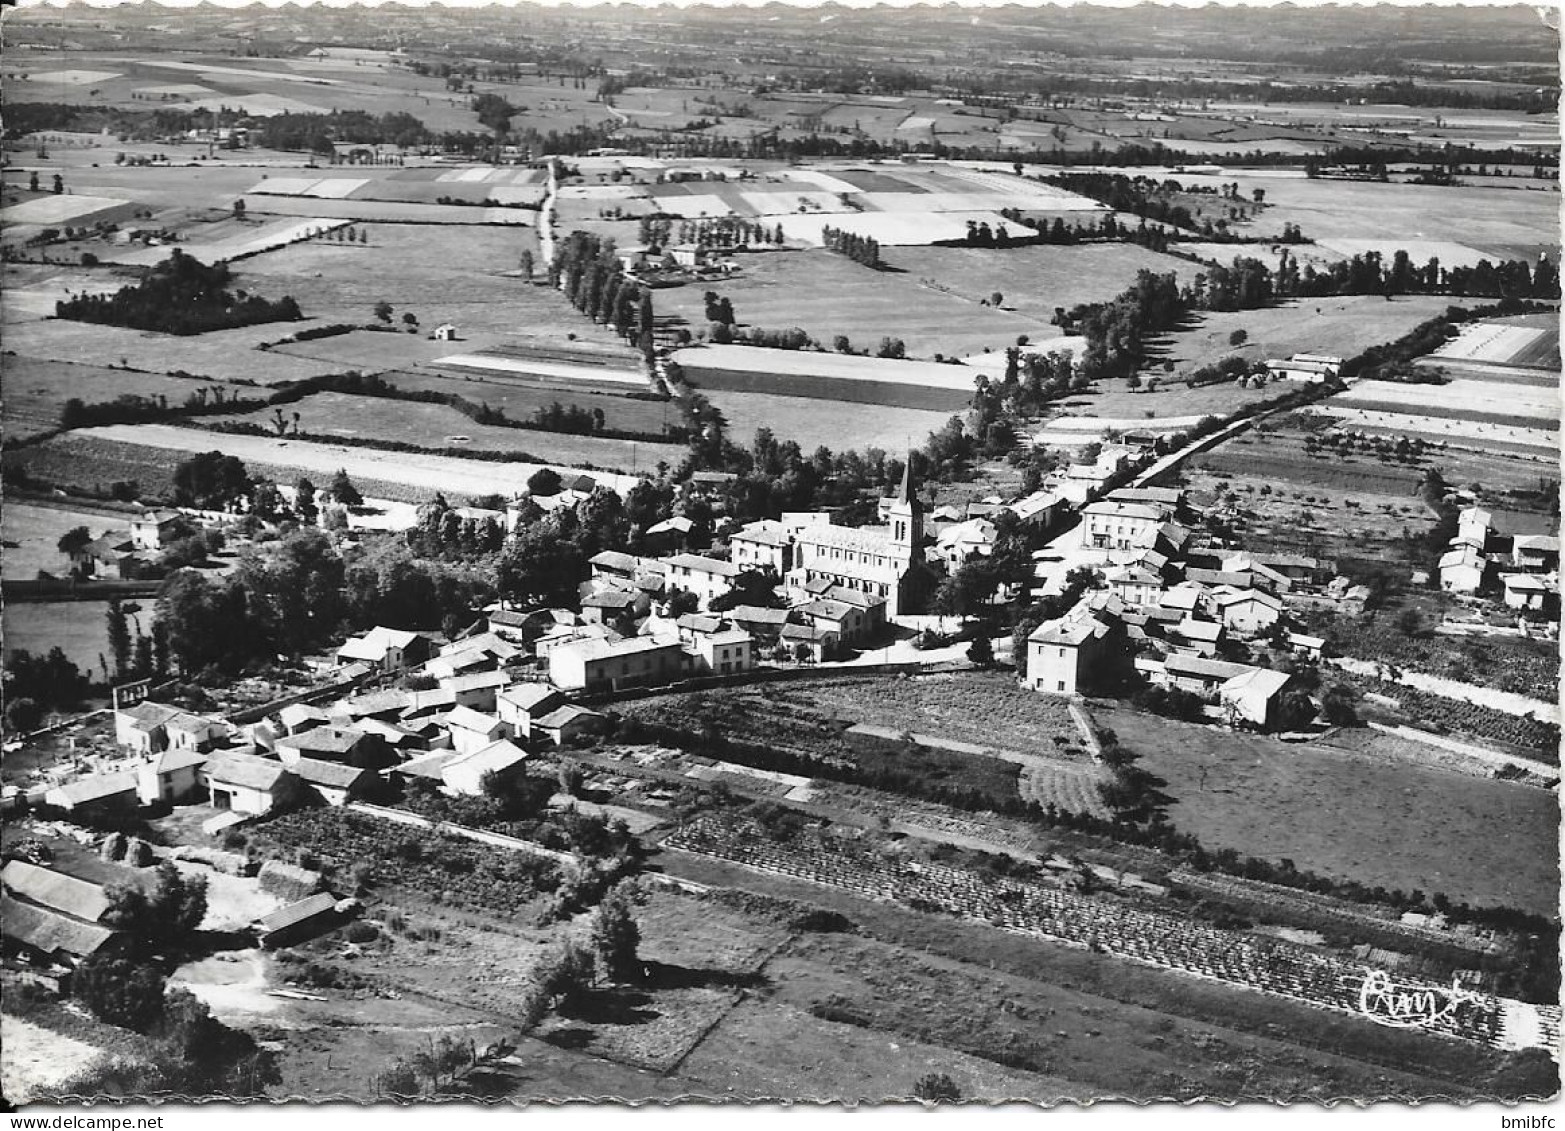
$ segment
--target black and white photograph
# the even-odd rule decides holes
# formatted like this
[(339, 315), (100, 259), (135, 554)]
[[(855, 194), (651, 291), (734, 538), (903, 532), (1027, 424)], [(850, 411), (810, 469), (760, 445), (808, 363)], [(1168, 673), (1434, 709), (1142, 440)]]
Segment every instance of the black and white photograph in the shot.
[(823, 1104), (971, 1116), (997, 1104), (1153, 1119), (1172, 1108), (1486, 1105), (1514, 1120), (1552, 1119), (1560, 1084), (1560, 9), (1556, 4), (467, 2), (23, 0), (0, 15), (0, 571), (2, 579), (0, 1110), (39, 1115), (208, 1104), (296, 1107), (311, 1129), (370, 1108), (399, 1124), (493, 1107)]

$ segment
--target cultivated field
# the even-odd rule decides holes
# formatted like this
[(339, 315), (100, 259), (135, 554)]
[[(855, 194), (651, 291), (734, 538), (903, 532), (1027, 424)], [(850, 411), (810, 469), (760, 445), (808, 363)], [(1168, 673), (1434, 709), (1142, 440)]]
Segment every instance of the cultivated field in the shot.
[(678, 407), (670, 401), (650, 396), (615, 395), (585, 390), (578, 386), (552, 387), (524, 376), (511, 380), (501, 374), (445, 375), (421, 370), (393, 370), (382, 375), (399, 390), (436, 392), (455, 395), (502, 410), (513, 420), (530, 420), (536, 411), (555, 404), (574, 405), (604, 413), (605, 427), (613, 430), (660, 433), (680, 422)]
[[(431, 448), (456, 448), (487, 452), (503, 452), (568, 465), (634, 468), (633, 464), (648, 468), (662, 459), (676, 464), (686, 451), (681, 446), (482, 425), (449, 406), (327, 392), (312, 395), (284, 408), (291, 427), (293, 414), (298, 413), (300, 433), (399, 442)], [(212, 418), (213, 423), (224, 420), (243, 421), (270, 428), (270, 410), (258, 410), (249, 414)], [(224, 447), (227, 436), (210, 436), (213, 445)]]
[(1503, 365), (1553, 367), (1558, 368), (1560, 359), (1558, 318), (1550, 318), (1551, 324), (1519, 324), (1496, 321), (1486, 321), (1463, 326), (1457, 337), (1449, 341), (1432, 356), (1436, 358)]
[[(1232, 355), (1256, 361), (1302, 353), (1330, 354), (1348, 358), (1372, 346), (1397, 339), (1421, 323), (1443, 312), (1451, 303), (1445, 296), (1401, 296), (1389, 302), (1376, 296), (1349, 296), (1290, 301), (1276, 307), (1260, 310), (1205, 313), (1192, 328), (1154, 339), (1154, 361), (1174, 361), (1179, 374)], [(1248, 336), (1244, 346), (1229, 345), (1230, 334), (1242, 328)]]
[(1561, 407), (1559, 388), (1530, 385), (1502, 385), (1492, 382), (1466, 380), (1459, 377), (1439, 385), (1417, 385), (1376, 381), (1362, 381), (1326, 402), (1327, 410), (1345, 407), (1448, 420), (1503, 424), (1519, 428), (1557, 430)]
[(1277, 860), (1289, 858), (1300, 868), (1390, 889), (1444, 893), (1455, 902), (1513, 907), (1552, 915), (1558, 895), (1558, 802), (1551, 792), (1405, 765), (1388, 765), (1317, 745), (1286, 744), (1267, 738), (1220, 733), (1127, 710), (1099, 711), (1099, 721), (1115, 730), (1126, 748), (1142, 755), (1139, 765), (1168, 782), (1162, 790), (1174, 798), (1169, 819), (1207, 844)]
[(16, 441), (58, 428), (65, 401), (75, 398), (89, 404), (111, 401), (128, 394), (152, 397), (165, 396), (171, 404), (181, 403), (204, 382), (186, 379), (29, 357), (6, 357), (4, 364), (4, 404), (0, 414), (6, 438)]
[(1221, 176), (1180, 176), (1181, 183), (1215, 186), (1237, 182), (1246, 199), (1256, 187), (1265, 190), (1267, 207), (1247, 229), (1251, 234), (1280, 235), (1284, 223), (1295, 223), (1311, 239), (1354, 241), (1344, 247), (1379, 250), (1388, 263), (1396, 249), (1405, 249), (1420, 266), (1432, 255), (1441, 257), (1442, 266), (1451, 266), (1440, 250), (1455, 242), (1493, 259), (1524, 258), (1534, 262), (1543, 252), (1557, 260), (1559, 248), (1558, 195), (1519, 177), (1511, 187), (1445, 187), (1307, 178), (1300, 176), (1225, 171)]
[[(1060, 328), (1048, 324), (1056, 308), (1109, 300), (1132, 284), (1139, 270), (1178, 274), (1182, 280), (1194, 273), (1193, 264), (1130, 244), (1113, 243), (1098, 245), (1037, 245), (1000, 249), (928, 247), (898, 247), (883, 253), (885, 262), (917, 280), (931, 279), (940, 288), (976, 304), (998, 291), (1003, 295), (1002, 310), (1016, 312), (1042, 328), (1028, 331), (1036, 342), (1061, 336)], [(1011, 342), (986, 342), (997, 349)]]
[(977, 299), (1004, 287), (1004, 261), (996, 257), (1020, 252), (990, 252), (989, 278), (978, 294), (948, 294), (918, 282), (923, 274), (885, 256), (899, 271), (874, 271), (833, 252), (817, 250), (805, 252), (771, 252), (743, 257), (743, 272), (735, 279), (657, 291), (653, 301), (659, 314), (683, 318), (693, 331), (706, 330), (703, 295), (709, 289), (730, 300), (739, 325), (777, 330), (799, 327), (830, 349), (837, 335), (847, 335), (853, 348), (874, 351), (883, 337), (903, 339), (910, 357), (957, 356), (1010, 346), (1022, 333), (1039, 340), (1059, 334), (1037, 310), (1024, 313), (978, 306)]
[[(288, 484), (302, 474), (317, 479), (344, 468), (366, 496), (422, 503), (438, 491), (452, 498), (524, 493), (527, 478), (543, 464), (523, 462), (495, 462), (395, 452), (311, 442), (224, 434), (163, 425), (140, 425), (85, 429), (7, 456), (7, 463), (20, 463), (46, 482), (106, 488), (113, 480), (137, 481), (145, 498), (167, 497), (171, 492), (174, 465), (191, 454), (217, 449), (240, 458), (252, 471)], [(594, 480), (623, 492), (635, 484), (634, 476), (593, 470)], [(561, 472), (579, 473), (579, 469), (560, 467)]]
[[(155, 382), (176, 371), (216, 382), (250, 382), (266, 386), (342, 371), (340, 366), (305, 358), (284, 356), (257, 349), (260, 344), (276, 341), (312, 324), (278, 322), (180, 337), (65, 320), (7, 322), (6, 349), (29, 359), (61, 360), (102, 369), (140, 370), (157, 376)], [(127, 380), (135, 380), (138, 374), (126, 373)]]
[(746, 443), (760, 427), (770, 429), (779, 439), (796, 441), (807, 453), (822, 445), (834, 451), (880, 449), (894, 453), (904, 451), (910, 442), (915, 445), (946, 424), (953, 412), (881, 405), (855, 405), (838, 401), (716, 389), (703, 391), (727, 420), (727, 432), (737, 442)]
[(958, 411), (968, 406), (976, 372), (964, 366), (734, 345), (712, 345), (679, 350), (675, 357), (691, 384), (701, 389), (773, 394), (817, 400), (920, 408), (937, 411)]

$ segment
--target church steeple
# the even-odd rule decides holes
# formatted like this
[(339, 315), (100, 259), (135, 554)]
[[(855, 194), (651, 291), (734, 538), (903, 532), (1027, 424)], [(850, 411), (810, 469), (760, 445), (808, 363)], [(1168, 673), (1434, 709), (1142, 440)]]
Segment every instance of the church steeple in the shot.
[(904, 465), (903, 475), (898, 490), (887, 509), (892, 544), (910, 561), (914, 558), (923, 538), (921, 506), (914, 487), (912, 464), (913, 451), (909, 448)]

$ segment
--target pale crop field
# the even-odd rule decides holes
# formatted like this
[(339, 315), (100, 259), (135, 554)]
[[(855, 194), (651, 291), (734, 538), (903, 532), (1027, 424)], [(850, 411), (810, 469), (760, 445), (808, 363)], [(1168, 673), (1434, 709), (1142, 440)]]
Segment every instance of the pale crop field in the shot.
[(1548, 450), (1557, 450), (1559, 445), (1558, 431), (1397, 412), (1393, 412), (1326, 405), (1317, 410), (1351, 424), (1458, 441), (1511, 445)]
[(1330, 404), (1349, 407), (1396, 406), (1411, 414), (1458, 418), (1498, 413), (1536, 421), (1539, 428), (1558, 428), (1561, 404), (1559, 389), (1532, 385), (1504, 385), (1496, 382), (1465, 380), (1459, 378), (1442, 385), (1416, 385), (1379, 381), (1363, 381), (1333, 398)]
[[(396, 452), (294, 440), (226, 434), (162, 425), (136, 425), (83, 429), (71, 435), (90, 441), (95, 439), (153, 448), (189, 455), (218, 448), (254, 467), (300, 468), (312, 476), (326, 476), (328, 480), (339, 469), (345, 469), (351, 478), (371, 479), (422, 489), (432, 496), (437, 491), (468, 496), (525, 493), (527, 479), (542, 467), (551, 466), (563, 475), (577, 475), (580, 470), (565, 464), (465, 460), (457, 457)], [(591, 475), (602, 484), (624, 493), (638, 481), (633, 475), (594, 471)], [(539, 449), (553, 438), (548, 433), (521, 433)], [(587, 439), (583, 437), (561, 437), (559, 442)]]

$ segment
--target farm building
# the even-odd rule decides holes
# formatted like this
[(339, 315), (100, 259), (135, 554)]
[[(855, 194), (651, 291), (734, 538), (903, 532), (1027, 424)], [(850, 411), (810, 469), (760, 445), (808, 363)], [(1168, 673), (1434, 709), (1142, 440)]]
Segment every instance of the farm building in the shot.
[(1559, 589), (1557, 578), (1527, 574), (1505, 574), (1501, 576), (1504, 603), (1508, 608), (1526, 610), (1544, 610), (1558, 605)]
[(163, 749), (168, 745), (167, 722), (183, 713), (180, 709), (148, 700), (114, 712), (116, 743), (140, 754), (150, 754)]
[(294, 702), (280, 709), (276, 717), (286, 735), (294, 735), (332, 723), (332, 717), (328, 712), (316, 706)]
[(261, 815), (292, 799), (298, 790), (299, 780), (279, 761), (242, 752), (222, 751), (210, 756), (204, 771), (210, 793), (211, 803), (214, 807), (252, 815)]
[(468, 754), (460, 754), (450, 750), (434, 752), (416, 757), (394, 768), (393, 773), (404, 778), (417, 778), (436, 783), (446, 793), (482, 796), (485, 774), (496, 773), (503, 777), (524, 774), (527, 752), (510, 742), (503, 740)]
[(275, 741), (275, 753), (285, 768), (302, 758), (311, 758), (361, 766), (370, 765), (378, 759), (380, 744), (361, 729), (332, 726), (322, 726), (280, 738)]
[(1173, 653), (1167, 656), (1163, 664), (1163, 682), (1168, 686), (1191, 692), (1210, 699), (1215, 698), (1219, 688), (1229, 680), (1255, 670), (1246, 665), (1210, 659), (1203, 657)]
[(180, 803), (201, 790), (200, 772), (207, 762), (207, 756), (194, 750), (170, 749), (150, 756), (139, 765), (136, 771), (138, 797), (142, 804), (153, 804), (159, 802)]
[(551, 650), (548, 657), (550, 681), (563, 690), (599, 691), (672, 682), (688, 673), (689, 658), (678, 641), (639, 637), (620, 641), (588, 640), (562, 645)]
[(457, 329), (452, 323), (442, 323), (433, 330), (430, 336), (434, 341), (458, 341)]
[(227, 728), (223, 721), (181, 711), (165, 724), (170, 749), (193, 751), (203, 753), (212, 749), (215, 744), (227, 739)]
[(451, 710), (446, 717), (446, 726), (451, 738), (452, 748), (459, 754), (473, 753), (495, 743), (506, 735), (509, 725), (496, 715), (481, 712), (459, 705)]
[(1337, 378), (1343, 363), (1343, 358), (1323, 355), (1295, 354), (1287, 360), (1269, 359), (1265, 363), (1269, 375), (1274, 379), (1290, 380), (1311, 383), (1321, 383)]
[(99, 923), (112, 905), (103, 886), (58, 871), (21, 860), (10, 860), (0, 870), (0, 882), (9, 895), (33, 904), (87, 923)]
[(1483, 555), (1469, 546), (1462, 546), (1446, 552), (1439, 560), (1440, 583), (1443, 590), (1456, 593), (1477, 593), (1483, 586), (1488, 564)]
[(121, 932), (77, 919), (4, 895), (0, 900), (0, 933), (7, 958), (24, 961), (32, 965), (70, 969), (86, 958), (128, 947), (131, 941)]
[(341, 921), (335, 896), (328, 892), (319, 892), (269, 914), (256, 921), (254, 928), (262, 948), (271, 949), (297, 944), (333, 929)]
[(546, 684), (528, 682), (515, 684), (497, 695), (497, 713), (509, 729), (510, 736), (525, 742), (531, 740), (534, 720), (548, 713), (564, 703), (564, 699), (556, 689)]
[(567, 703), (535, 719), (534, 729), (540, 737), (557, 747), (566, 746), (578, 739), (601, 731), (606, 724), (606, 718), (599, 713), (576, 705)]
[(440, 679), (440, 690), (447, 692), (453, 697), (453, 706), (463, 706), (477, 711), (491, 712), (495, 709), (496, 697), (499, 691), (511, 682), (511, 677), (500, 671), (480, 671)]
[(810, 625), (787, 623), (782, 625), (778, 633), (778, 647), (787, 649), (791, 657), (802, 661), (816, 663), (823, 662), (840, 647), (840, 639), (836, 633)]
[(130, 520), (130, 536), (132, 544), (139, 550), (159, 551), (178, 538), (184, 529), (190, 525), (182, 516), (171, 512), (149, 511)]
[(312, 792), (329, 805), (340, 806), (362, 795), (376, 778), (370, 770), (341, 763), (301, 757), (289, 769), (298, 778), (308, 792)]
[(482, 795), (484, 781), (487, 775), (493, 774), (502, 778), (518, 776), (523, 773), (528, 753), (509, 741), (499, 740), (471, 752), (460, 753), (443, 764), (441, 772), (442, 781), (449, 791), (474, 796)]
[(763, 608), (756, 606), (735, 606), (724, 614), (728, 622), (750, 634), (755, 639), (776, 639), (788, 621), (787, 610)]
[(1067, 501), (1057, 493), (1047, 490), (1039, 490), (1011, 504), (1008, 508), (1024, 523), (1046, 530), (1051, 528), (1068, 509)]
[(621, 630), (629, 629), (638, 615), (644, 615), (651, 602), (642, 594), (615, 588), (609, 588), (589, 595), (581, 600), (581, 613), (583, 620), (589, 623), (601, 624)]
[(1530, 535), (1519, 535), (1513, 539), (1511, 552), (1512, 564), (1516, 569), (1525, 572), (1548, 572), (1558, 569), (1560, 557), (1559, 539), (1554, 536)]
[(106, 534), (72, 551), (69, 555), (72, 573), (79, 577), (105, 580), (134, 579), (138, 559), (135, 545), (127, 536), (120, 534)]
[(1265, 632), (1277, 623), (1282, 614), (1283, 602), (1277, 597), (1258, 588), (1216, 593), (1214, 599), (1223, 627), (1240, 636), (1254, 636)]
[(73, 814), (84, 815), (134, 809), (139, 805), (137, 772), (121, 771), (111, 773), (88, 775), (49, 789), (44, 796), (45, 803)]
[(430, 643), (428, 638), (416, 632), (377, 627), (365, 633), (350, 638), (338, 649), (337, 660), (339, 664), (356, 661), (369, 664), (383, 671), (395, 671), (425, 662), (430, 656)]
[(1252, 668), (1225, 681), (1218, 689), (1218, 699), (1230, 725), (1247, 725), (1266, 730), (1275, 729), (1279, 722), (1279, 709), (1282, 695), (1294, 678), (1289, 673), (1266, 669)]

